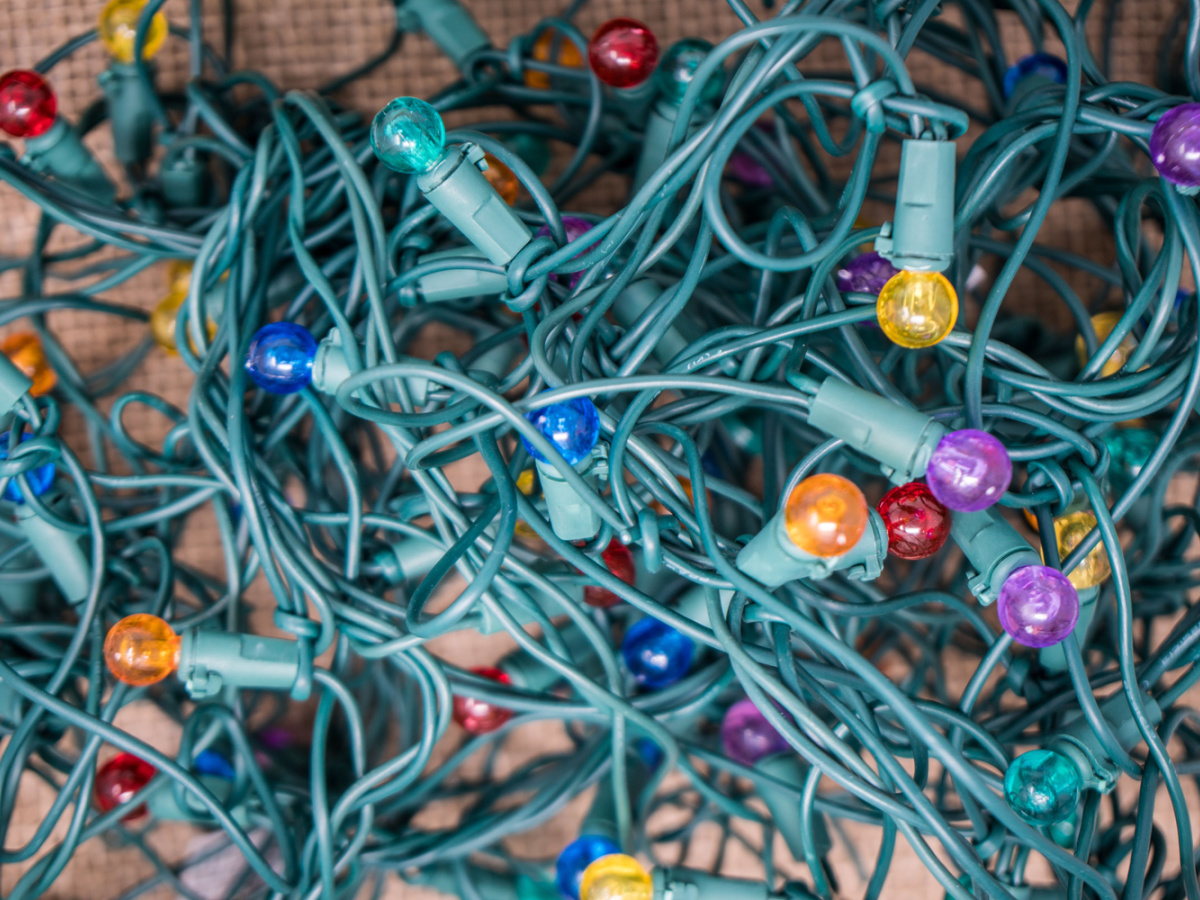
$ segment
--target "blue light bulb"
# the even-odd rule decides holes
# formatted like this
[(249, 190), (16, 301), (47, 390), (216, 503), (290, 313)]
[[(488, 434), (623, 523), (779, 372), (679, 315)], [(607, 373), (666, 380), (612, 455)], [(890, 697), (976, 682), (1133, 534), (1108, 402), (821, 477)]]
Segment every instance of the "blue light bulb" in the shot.
[(436, 109), (425, 101), (412, 97), (400, 97), (387, 104), (374, 118), (370, 132), (371, 144), (378, 159), (387, 167), (403, 174), (420, 174), (432, 168), (442, 156), (445, 148), (446, 134), (443, 121)]
[[(41, 496), (50, 487), (55, 475), (55, 467), (53, 463), (47, 463), (24, 472), (33, 493), (37, 496)], [(7, 484), (2, 495), (4, 499), (21, 504), (25, 502), (25, 498), (14, 476)], [(0, 435), (0, 460), (5, 460), (9, 458), (9, 442), (11, 438), (11, 431)], [(21, 442), (30, 439), (30, 435), (22, 433)]]
[(640, 686), (652, 689), (660, 689), (678, 681), (688, 672), (694, 653), (694, 642), (672, 627), (654, 618), (646, 617), (636, 622), (629, 628), (622, 643), (621, 652), (627, 668)]
[(1064, 821), (1076, 810), (1083, 784), (1079, 771), (1072, 761), (1062, 754), (1047, 748), (1027, 752), (1014, 759), (1007, 769), (1004, 780), (1005, 797), (1011, 808), (1032, 825), (1048, 825)]
[[(657, 87), (664, 98), (677, 105), (681, 102), (693, 79), (695, 70), (705, 59), (714, 46), (707, 41), (696, 38), (686, 38), (672, 45), (663, 56), (654, 75)], [(724, 69), (717, 68), (700, 91), (700, 102), (710, 103), (719, 96), (724, 85)]]
[(636, 752), (649, 771), (653, 772), (657, 770), (662, 763), (665, 757), (664, 751), (660, 748), (658, 744), (648, 738), (639, 738), (634, 746)]
[(1065, 62), (1052, 54), (1039, 52), (1025, 56), (1009, 67), (1004, 75), (1003, 90), (1005, 98), (1011, 98), (1018, 84), (1027, 77), (1036, 76), (1064, 85), (1067, 77), (1067, 68)]
[[(558, 449), (561, 456), (571, 465), (575, 465), (587, 457), (595, 446), (599, 436), (599, 421), (597, 409), (589, 398), (581, 397), (535, 409), (526, 414), (526, 419), (532, 424)], [(542, 462), (549, 462), (543, 454), (522, 437), (522, 443), (533, 458)]]
[(606, 836), (584, 834), (566, 846), (559, 855), (556, 865), (556, 885), (560, 893), (568, 900), (579, 900), (579, 892), (584, 871), (594, 860), (604, 856), (620, 853), (620, 847)]
[(206, 749), (198, 754), (193, 761), (192, 768), (199, 775), (206, 775), (232, 781), (236, 779), (236, 773), (232, 764), (223, 754), (211, 749)]
[(247, 351), (245, 366), (247, 374), (260, 387), (271, 394), (284, 395), (294, 393), (309, 385), (312, 379), (312, 370), (318, 344), (308, 329), (291, 322), (277, 322), (262, 326), (254, 336)]

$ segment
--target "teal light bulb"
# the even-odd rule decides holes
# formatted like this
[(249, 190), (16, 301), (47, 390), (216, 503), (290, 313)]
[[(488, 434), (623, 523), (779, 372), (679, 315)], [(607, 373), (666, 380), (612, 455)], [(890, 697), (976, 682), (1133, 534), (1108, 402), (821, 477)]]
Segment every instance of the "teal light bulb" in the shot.
[[(654, 76), (659, 90), (663, 97), (673, 104), (679, 105), (693, 78), (695, 71), (713, 49), (713, 45), (707, 41), (696, 38), (686, 38), (671, 46), (661, 60)], [(712, 102), (719, 96), (724, 85), (724, 70), (718, 68), (709, 78), (700, 93), (700, 101), (704, 103)]]
[(1083, 785), (1081, 775), (1074, 763), (1064, 755), (1053, 750), (1039, 749), (1022, 754), (1009, 765), (1004, 778), (1004, 789), (1006, 800), (1015, 812), (1030, 824), (1044, 826), (1064, 821), (1075, 812)]
[(387, 167), (404, 174), (418, 174), (428, 171), (437, 163), (444, 153), (446, 138), (445, 128), (441, 116), (434, 107), (422, 100), (412, 97), (400, 97), (387, 104), (373, 119), (370, 134), (371, 144), (378, 159)]
[(1124, 492), (1141, 471), (1161, 442), (1160, 436), (1151, 430), (1142, 428), (1119, 428), (1104, 436), (1104, 440), (1111, 456), (1110, 477), (1114, 487), (1119, 491)]

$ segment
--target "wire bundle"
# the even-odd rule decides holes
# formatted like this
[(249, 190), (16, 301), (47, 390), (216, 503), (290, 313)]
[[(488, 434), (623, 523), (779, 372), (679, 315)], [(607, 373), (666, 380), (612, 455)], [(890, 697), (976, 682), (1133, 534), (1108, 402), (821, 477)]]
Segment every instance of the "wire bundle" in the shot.
[[(1200, 389), (1197, 298), (1180, 287), (1200, 251), (1196, 204), (1149, 165), (1153, 122), (1200, 91), (1192, 76), (1159, 87), (1111, 81), (1082, 37), (1092, 4), (1070, 17), (1054, 0), (1012, 3), (1038, 48), (1048, 32), (1064, 46), (1062, 75), (1015, 94), (994, 8), (962, 1), (955, 21), (935, 2), (792, 1), (763, 19), (731, 0), (745, 27), (702, 56), (680, 96), (668, 154), (616, 214), (598, 215), (574, 202), (602, 173), (634, 174), (643, 138), (638, 102), (567, 59), (589, 55), (573, 7), (502, 49), (481, 49), (431, 105), (465, 124), (446, 139), (477, 144), (525, 193), (513, 208), (535, 237), (504, 267), (475, 256), (409, 178), (378, 163), (366, 119), (328, 96), (398, 48), (318, 93), (285, 92), (188, 34), (196, 57), (186, 94), (153, 104), (166, 160), (127, 170), (134, 197), (106, 204), (2, 154), (0, 176), (44, 211), (37, 244), (2, 322), (30, 321), (58, 387), (20, 404), (0, 471), (6, 491), (0, 585), (39, 592), (26, 609), (0, 596), (0, 822), (12, 820), (23, 775), (52, 785), (57, 799), (32, 841), (3, 851), (0, 864), (40, 858), (5, 896), (44, 894), (82, 842), (104, 834), (135, 843), (156, 867), (151, 882), (196, 897), (154, 852), (132, 815), (146, 797), (127, 790), (103, 809), (105, 744), (151, 765), (192, 820), (220, 830), (250, 863), (229, 896), (347, 896), (382, 887), (385, 872), (475, 898), (551, 890), (548, 860), (516, 857), (503, 842), (548, 820), (594, 783), (610, 798), (617, 848), (668, 865), (706, 822), (737, 842), (736, 820), (764, 821), (754, 798), (770, 795), (798, 811), (807, 878), (785, 890), (830, 898), (840, 875), (818, 836), (849, 821), (879, 829), (877, 857), (858, 860), (869, 900), (884, 895), (893, 852), (903, 838), (953, 898), (1022, 896), (1030, 857), (1048, 859), (1063, 896), (1200, 898), (1183, 778), (1200, 772), (1200, 728), (1183, 695), (1200, 675), (1190, 546), (1199, 525), (1194, 496), (1167, 497), (1200, 448), (1193, 414)], [(941, 421), (999, 436), (1015, 467), (1002, 507), (1031, 516), (1046, 565), (1066, 572), (1106, 567), (1088, 640), (1066, 639), (1061, 666), (1014, 644), (968, 590), (969, 564), (953, 547), (914, 562), (890, 557), (879, 579), (801, 578), (771, 589), (738, 570), (737, 554), (811, 474), (843, 475), (875, 501), (890, 487), (875, 463), (808, 423), (812, 378), (842, 379)], [(976, 315), (929, 349), (902, 348), (875, 326), (877, 295), (839, 274), (882, 230), (859, 220), (864, 203), (895, 198), (894, 149), (901, 138), (962, 138), (948, 277)], [(126, 615), (154, 614), (183, 631), (250, 632), (245, 590), (257, 578), (269, 584), (275, 626), (297, 646), (293, 699), (315, 698), (309, 731), (279, 738), (287, 692), (220, 687), (194, 706), (174, 681), (140, 689), (113, 681), (103, 665), (105, 636)], [(143, 321), (146, 313), (104, 299), (138, 271), (174, 260), (192, 266), (165, 334), (195, 378), (185, 409), (122, 386), (154, 344), (96, 373), (82, 374), (44, 326), (47, 312), (72, 308)], [(533, 464), (542, 434), (525, 414), (584, 397), (595, 404), (607, 478), (577, 487), (601, 522), (595, 537), (578, 543), (556, 536)], [(1004, 775), (1019, 752), (1044, 746), (1073, 722), (1085, 722), (1127, 791), (1085, 790), (1067, 825), (1030, 826), (1004, 797)], [(349, 371), (334, 391), (258, 389), (243, 365), (260, 325), (283, 321), (339, 340)], [(718, 725), (747, 697), (803, 773), (790, 784), (731, 754)], [(1053, 204), (1082, 197), (1111, 232), (1118, 258), (1107, 266), (1038, 241)], [(15, 519), (21, 506), (83, 548), (91, 575), (68, 609)], [(425, 643), (460, 630), (509, 633), (518, 648), (495, 670), (464, 671), (436, 657)], [(112, 725), (118, 709), (148, 699), (183, 723), (183, 745), (173, 758)], [(216, 515), (225, 570), (218, 578), (177, 560), (187, 517), (204, 508)], [(559, 720), (572, 745), (505, 772), (497, 757), (514, 730)], [(1074, 323), (1067, 333), (1012, 310), (1010, 287), (1025, 269)], [(914, 49), (937, 52), (986, 103), (974, 106), (943, 85), (914, 85), (904, 61)], [(503, 291), (441, 303), (425, 300), (421, 279), (466, 272), (504, 278)], [(192, 165), (216, 184), (193, 206), (166, 203), (159, 172)], [(162, 446), (145, 446), (126, 431), (122, 412), (143, 404), (174, 423)], [(85, 410), (95, 467), (87, 470), (57, 432), (64, 405)], [(425, 360), (424, 328), (438, 322), (471, 334), (471, 349)], [(1134, 750), (1124, 751), (1096, 695), (1125, 695)], [(446, 799), (467, 804), (457, 827), (430, 831), (413, 820)], [(659, 681), (639, 674), (635, 632), (653, 655), (680, 653)], [(613, 307), (639, 281), (655, 288), (640, 314), (621, 323)], [(801, 74), (796, 65), (832, 43), (843, 51), (836, 70)], [(92, 239), (67, 256), (45, 249), (57, 223)], [(1085, 508), (1095, 518), (1064, 548), (1056, 522)], [(479, 488), (463, 489), (452, 466), (470, 458), (487, 470)], [(532, 158), (549, 142), (563, 165), (545, 185)], [(779, 882), (768, 815), (761, 854), (768, 886)], [(447, 605), (429, 602), (452, 571), (466, 584)], [(69, 295), (43, 292), (49, 273), (78, 281)], [(966, 686), (952, 686), (948, 660), (971, 660)], [(666, 810), (688, 822), (665, 830), (646, 823)], [(89, 34), (34, 67), (45, 75)], [(1075, 292), (1076, 274), (1103, 284), (1091, 298)], [(140, 12), (139, 47), (162, 0)], [(1098, 334), (1098, 312), (1120, 313)], [(53, 486), (34, 484), (52, 463)]]

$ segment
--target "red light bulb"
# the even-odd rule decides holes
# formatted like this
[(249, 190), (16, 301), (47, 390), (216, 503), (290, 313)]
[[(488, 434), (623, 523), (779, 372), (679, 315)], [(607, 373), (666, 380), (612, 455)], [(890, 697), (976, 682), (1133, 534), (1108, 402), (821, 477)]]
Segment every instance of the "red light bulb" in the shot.
[[(471, 734), (480, 735), (494, 731), (502, 726), (514, 715), (513, 711), (480, 699), (456, 695), (453, 699), (452, 714), (453, 720)], [(497, 667), (480, 667), (469, 670), (475, 675), (492, 680), (505, 685), (511, 684), (511, 680), (507, 673)]]
[(595, 32), (588, 45), (588, 57), (592, 70), (600, 81), (615, 88), (629, 88), (645, 82), (653, 72), (659, 57), (659, 48), (656, 38), (646, 25), (632, 18), (616, 18), (605, 23)]
[[(627, 584), (634, 584), (636, 573), (633, 555), (629, 548), (614, 537), (601, 555), (601, 559), (611, 573)], [(584, 602), (589, 606), (597, 608), (609, 608), (621, 602), (621, 598), (606, 588), (596, 585), (586, 585), (584, 593)]]
[[(95, 804), (102, 812), (107, 812), (128, 800), (151, 781), (158, 772), (155, 767), (130, 753), (120, 753), (111, 759), (97, 770), (93, 791)], [(121, 819), (125, 822), (132, 822), (147, 815), (146, 806), (140, 805), (132, 810)]]
[(37, 137), (47, 132), (53, 124), (57, 115), (57, 99), (52, 89), (42, 76), (30, 70), (12, 70), (0, 77), (0, 129), (12, 136), (20, 138), (30, 138)]
[(884, 521), (888, 536), (888, 550), (891, 555), (904, 560), (918, 560), (933, 555), (944, 545), (950, 533), (951, 515), (948, 509), (936, 499), (926, 484), (918, 481), (893, 488), (879, 502), (876, 509)]

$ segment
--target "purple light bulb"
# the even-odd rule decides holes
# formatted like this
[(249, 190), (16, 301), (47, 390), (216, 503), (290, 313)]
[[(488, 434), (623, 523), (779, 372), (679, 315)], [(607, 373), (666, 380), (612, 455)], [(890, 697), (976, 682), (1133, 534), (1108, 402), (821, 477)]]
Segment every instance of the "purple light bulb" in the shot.
[(1160, 117), (1154, 125), (1149, 145), (1151, 160), (1162, 177), (1169, 182), (1187, 188), (1200, 187), (1200, 103), (1185, 103), (1170, 109)]
[(771, 175), (755, 158), (745, 151), (739, 150), (730, 155), (726, 171), (730, 176), (747, 187), (761, 189), (770, 188), (774, 183)]
[[(577, 217), (563, 216), (562, 220), (568, 243), (574, 241), (592, 229), (593, 224)], [(549, 278), (557, 282), (565, 278), (569, 289), (573, 290), (582, 278), (585, 273), (581, 271), (561, 276), (552, 274)], [(537, 237), (548, 237), (552, 234), (547, 226), (543, 225), (536, 233)], [(577, 258), (590, 251), (591, 246), (572, 257)]]
[(721, 738), (725, 756), (743, 765), (752, 766), (765, 757), (788, 751), (790, 746), (768, 721), (751, 699), (745, 698), (734, 703), (727, 709), (721, 725)]
[(1017, 568), (1006, 580), (1000, 592), (997, 611), (1001, 625), (1019, 644), (1034, 648), (1042, 648), (1060, 643), (1070, 634), (1078, 619), (1079, 603), (1077, 592), (1066, 576), (1056, 569), (1039, 565)]
[(843, 292), (857, 292), (878, 295), (889, 280), (899, 272), (887, 259), (876, 252), (871, 251), (852, 258), (836, 272), (836, 282), (839, 290)]
[(941, 439), (930, 457), (926, 474), (927, 484), (938, 501), (951, 510), (966, 512), (982, 510), (995, 504), (1008, 488), (1012, 477), (1012, 463), (1004, 446), (997, 438), (983, 431), (972, 429), (964, 429), (949, 433)]

